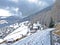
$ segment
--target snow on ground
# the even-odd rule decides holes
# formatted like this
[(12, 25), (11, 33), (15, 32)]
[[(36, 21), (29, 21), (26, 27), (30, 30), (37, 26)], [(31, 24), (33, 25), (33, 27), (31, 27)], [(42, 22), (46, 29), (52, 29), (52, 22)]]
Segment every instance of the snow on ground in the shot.
[[(22, 39), (23, 40), (20, 40), (12, 44), (13, 45), (50, 45), (50, 31), (54, 29), (45, 29), (47, 30), (43, 30), (41, 31), (39, 30), (35, 33), (30, 36), (27, 37)], [(48, 30), (49, 30), (49, 31), (48, 32)]]
[(5, 40), (2, 39), (0, 39), (0, 43), (1, 43)]
[[(44, 30), (39, 31), (41, 30), (39, 30), (35, 33), (34, 33), (31, 35), (24, 38), (20, 40), (15, 42), (16, 43), (4, 43), (0, 45), (10, 45), (8, 44), (15, 45), (26, 45), (24, 44), (28, 45), (32, 44), (30, 45), (50, 45), (50, 31), (55, 30), (53, 29), (46, 29)], [(17, 32), (17, 34), (18, 34), (18, 33)]]
[(28, 30), (29, 30), (27, 26), (22, 26), (24, 27), (21, 27), (16, 30), (4, 38), (4, 40), (8, 40), (7, 41), (10, 39), (16, 40), (17, 39), (22, 37), (23, 34), (23, 36), (27, 35)]
[[(11, 42), (15, 42), (16, 41), (16, 43), (12, 44), (15, 45), (15, 44), (18, 45), (19, 44), (19, 45), (25, 45), (25, 44), (29, 45), (31, 43), (31, 45), (35, 45), (37, 41), (38, 45), (41, 44), (41, 45), (46, 44), (46, 45), (50, 43), (49, 39), (50, 40), (50, 37), (49, 37), (50, 36), (50, 31), (54, 30), (54, 28), (53, 29), (45, 29), (44, 31), (43, 29), (39, 29), (44, 27), (41, 27), (42, 25), (38, 23), (35, 23), (33, 24), (33, 27), (35, 27), (35, 28), (33, 28), (31, 31), (30, 28), (28, 28), (29, 27), (28, 24), (29, 24), (28, 22), (25, 23), (25, 22), (21, 23), (21, 26), (11, 33), (4, 38), (3, 41), (6, 41), (8, 45), (8, 42), (10, 42), (11, 45)], [(32, 31), (35, 30), (36, 32), (33, 33), (30, 32)], [(16, 41), (17, 39), (20, 40), (20, 41)], [(25, 38), (24, 36), (26, 36)], [(33, 41), (33, 42), (30, 41)], [(39, 28), (38, 27), (39, 26)], [(30, 34), (32, 34), (30, 35)], [(24, 40), (22, 41), (22, 40)], [(49, 41), (47, 42), (47, 41)], [(35, 42), (33, 43), (33, 42)], [(24, 38), (23, 38), (24, 37)], [(23, 39), (22, 38), (23, 38)], [(28, 39), (28, 40), (27, 40)], [(48, 39), (48, 40), (47, 39)], [(47, 40), (47, 41), (46, 40)], [(20, 42), (21, 41), (21, 42)], [(23, 44), (22, 44), (23, 43)], [(28, 43), (29, 43), (29, 44)]]

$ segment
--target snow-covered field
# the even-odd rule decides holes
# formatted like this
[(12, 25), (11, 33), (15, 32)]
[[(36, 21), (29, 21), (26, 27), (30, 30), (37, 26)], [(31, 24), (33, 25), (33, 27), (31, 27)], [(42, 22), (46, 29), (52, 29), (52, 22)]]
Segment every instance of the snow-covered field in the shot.
[[(28, 21), (21, 23), (19, 28), (18, 28), (14, 31), (5, 37), (6, 38), (0, 39), (0, 43), (3, 43), (1, 44), (0, 45), (50, 45), (50, 31), (55, 30), (53, 29), (42, 29), (45, 27), (42, 27), (42, 26), (39, 22), (35, 23), (29, 27), (30, 24), (32, 24)], [(31, 26), (33, 26), (32, 29), (31, 28), (30, 30)], [(35, 31), (34, 32), (34, 30), (35, 30)], [(32, 31), (32, 32), (31, 33), (31, 31)]]
[(1, 45), (50, 45), (50, 31), (55, 29), (46, 29), (41, 31), (39, 30), (35, 33), (31, 35), (20, 40), (13, 43), (6, 43), (0, 44)]
[[(35, 33), (30, 36), (27, 37), (22, 39), (23, 40), (20, 40), (12, 44), (13, 45), (50, 45), (50, 33), (51, 29), (49, 29), (41, 31), (39, 30)], [(48, 32), (48, 30), (49, 30), (49, 31)]]

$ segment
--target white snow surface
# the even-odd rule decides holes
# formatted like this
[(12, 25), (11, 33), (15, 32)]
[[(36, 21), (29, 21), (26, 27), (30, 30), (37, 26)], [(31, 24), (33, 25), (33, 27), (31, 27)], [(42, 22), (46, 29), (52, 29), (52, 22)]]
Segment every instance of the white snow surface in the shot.
[(27, 37), (14, 43), (11, 45), (26, 45), (24, 44), (29, 45), (50, 45), (50, 31), (54, 30), (54, 28), (50, 29), (48, 29), (40, 31), (39, 29), (36, 33), (35, 33), (30, 36)]
[(23, 36), (27, 35), (27, 33), (29, 30), (28, 26), (24, 26), (24, 25), (20, 27), (14, 31), (10, 34), (5, 37), (4, 40), (8, 40), (7, 41), (11, 39), (15, 40), (22, 37), (23, 34)]

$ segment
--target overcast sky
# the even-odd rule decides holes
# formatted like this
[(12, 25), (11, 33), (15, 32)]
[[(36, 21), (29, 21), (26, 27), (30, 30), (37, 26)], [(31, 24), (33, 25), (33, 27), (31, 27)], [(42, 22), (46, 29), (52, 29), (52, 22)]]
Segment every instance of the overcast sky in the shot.
[(16, 15), (21, 17), (22, 16), (26, 16), (31, 14), (44, 8), (45, 7), (46, 7), (51, 3), (52, 3), (53, 0), (39, 0), (41, 1), (37, 0), (0, 0), (0, 9), (5, 9), (4, 12), (5, 10), (10, 11), (11, 14), (12, 12), (12, 15)]

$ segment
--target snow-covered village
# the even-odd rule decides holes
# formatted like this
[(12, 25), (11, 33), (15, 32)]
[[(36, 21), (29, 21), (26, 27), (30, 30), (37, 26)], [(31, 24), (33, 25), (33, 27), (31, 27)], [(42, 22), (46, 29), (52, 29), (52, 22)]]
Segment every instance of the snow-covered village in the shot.
[(0, 0), (0, 45), (60, 45), (60, 3), (59, 5), (60, 1), (60, 0)]

